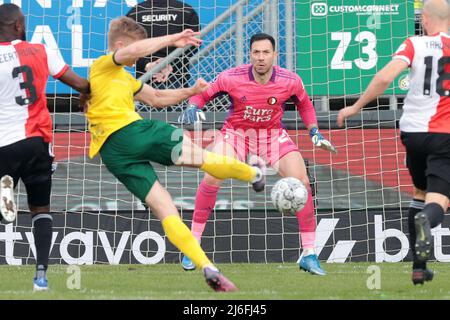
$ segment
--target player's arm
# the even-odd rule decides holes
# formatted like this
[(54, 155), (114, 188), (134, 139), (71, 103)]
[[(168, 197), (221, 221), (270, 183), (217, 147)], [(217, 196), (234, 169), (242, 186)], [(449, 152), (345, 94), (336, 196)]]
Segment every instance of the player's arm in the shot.
[(49, 49), (47, 46), (44, 46), (45, 52), (46, 50), (48, 70), (50, 74), (53, 77), (68, 85), (74, 89), (81, 93), (79, 106), (81, 110), (85, 111), (87, 104), (88, 99), (89, 101), (90, 86), (89, 82), (85, 79), (81, 77), (74, 72), (70, 68), (61, 57), (56, 50)]
[(201, 110), (206, 103), (214, 99), (221, 94), (226, 92), (225, 76), (222, 72), (214, 82), (209, 85), (208, 89), (199, 94), (191, 97), (188, 102), (188, 107), (183, 111), (178, 120), (179, 124), (193, 124), (201, 120), (205, 120), (205, 116), (202, 110)]
[(336, 154), (337, 152), (336, 148), (331, 144), (331, 142), (324, 138), (319, 131), (317, 119), (315, 110), (313, 105), (303, 85), (302, 81), (299, 76), (296, 82), (294, 91), (293, 100), (295, 104), (299, 114), (308, 130), (310, 137), (312, 142), (315, 146), (334, 153)]
[(90, 85), (88, 81), (84, 78), (81, 77), (69, 68), (68, 68), (66, 72), (60, 77), (59, 78), (60, 81), (76, 90), (81, 93), (88, 94), (90, 93)]
[(194, 37), (200, 34), (199, 32), (195, 32), (190, 29), (187, 29), (182, 32), (170, 35), (140, 40), (117, 50), (114, 55), (114, 59), (117, 64), (124, 65), (129, 65), (134, 64), (137, 59), (147, 56), (158, 51), (163, 48), (170, 46), (181, 48), (189, 45), (198, 46), (200, 45), (202, 41)]
[(154, 107), (161, 108), (174, 105), (179, 103), (188, 98), (192, 96), (200, 93), (206, 90), (210, 86), (206, 81), (202, 79), (198, 79), (196, 83), (193, 87), (176, 89), (157, 90), (146, 84), (144, 84), (142, 89), (139, 93), (135, 95), (135, 100), (143, 102)]
[(87, 112), (88, 102), (90, 99), (90, 83), (85, 79), (81, 77), (69, 68), (68, 68), (64, 74), (58, 79), (67, 85), (80, 92), (79, 105), (80, 111)]
[(404, 60), (400, 59), (393, 59), (382, 69), (376, 74), (363, 94), (357, 101), (354, 105), (341, 109), (338, 115), (337, 122), (340, 127), (342, 127), (344, 123), (344, 120), (355, 115), (366, 105), (370, 102), (375, 99), (379, 96), (384, 93), (384, 92), (400, 73), (404, 71), (408, 67), (408, 63)]
[(48, 70), (50, 74), (53, 78), (57, 79), (71, 87), (81, 93), (86, 93), (86, 94), (90, 92), (90, 87), (89, 82), (85, 79), (79, 76), (75, 72), (74, 73), (59, 54), (58, 56), (58, 51), (51, 49), (44, 45), (47, 57)]

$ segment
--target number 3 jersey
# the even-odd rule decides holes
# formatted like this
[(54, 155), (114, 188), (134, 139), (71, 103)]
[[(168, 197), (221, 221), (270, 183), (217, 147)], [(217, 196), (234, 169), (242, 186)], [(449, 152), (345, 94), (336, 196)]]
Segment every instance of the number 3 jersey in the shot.
[(45, 91), (49, 74), (56, 78), (61, 77), (66, 71), (68, 67), (56, 51), (49, 49), (42, 44), (32, 44), (25, 41), (17, 40), (0, 44), (0, 147), (5, 146), (30, 137), (41, 136), (47, 142), (51, 142), (52, 132), (52, 121), (47, 106)]
[(400, 130), (406, 132), (450, 133), (450, 36), (444, 33), (441, 33), (433, 36), (419, 36), (411, 37), (405, 40), (394, 55), (393, 59), (402, 59), (407, 63), (410, 68), (409, 82), (409, 90), (404, 102), (403, 111), (400, 121)]

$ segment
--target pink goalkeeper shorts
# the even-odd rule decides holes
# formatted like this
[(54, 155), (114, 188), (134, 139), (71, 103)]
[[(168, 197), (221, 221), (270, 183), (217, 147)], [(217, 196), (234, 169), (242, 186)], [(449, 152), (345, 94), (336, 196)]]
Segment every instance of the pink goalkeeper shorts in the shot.
[(257, 155), (266, 161), (266, 163), (272, 166), (287, 154), (293, 151), (299, 151), (297, 145), (292, 140), (286, 130), (282, 128), (268, 129), (246, 129), (235, 129), (224, 126), (219, 137), (216, 138), (215, 142), (224, 142), (231, 146), (241, 161), (245, 161), (249, 154)]

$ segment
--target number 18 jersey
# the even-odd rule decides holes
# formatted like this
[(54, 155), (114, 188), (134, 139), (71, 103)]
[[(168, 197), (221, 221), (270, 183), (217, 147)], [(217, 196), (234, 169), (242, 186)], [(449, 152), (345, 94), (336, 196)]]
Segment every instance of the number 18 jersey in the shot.
[(69, 67), (57, 54), (55, 50), (51, 50), (42, 44), (32, 44), (25, 41), (16, 40), (11, 42), (0, 43), (0, 147), (6, 146), (26, 138), (38, 136), (43, 137), (45, 142), (51, 142), (52, 132), (52, 121), (47, 106), (45, 91), (49, 74), (56, 78), (61, 77)]
[(409, 90), (404, 102), (403, 113), (400, 122), (400, 130), (406, 132), (417, 132), (450, 133), (450, 36), (444, 33), (442, 33), (432, 36), (419, 36), (411, 37), (405, 40), (394, 55), (394, 59), (402, 59), (407, 63), (410, 68), (409, 82)]

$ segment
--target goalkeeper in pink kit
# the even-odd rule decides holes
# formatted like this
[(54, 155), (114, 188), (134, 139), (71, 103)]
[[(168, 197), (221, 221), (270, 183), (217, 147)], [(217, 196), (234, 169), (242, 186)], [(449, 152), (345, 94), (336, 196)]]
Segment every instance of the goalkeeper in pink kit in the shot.
[[(245, 160), (249, 154), (256, 155), (250, 162), (265, 160), (270, 165), (283, 177), (294, 177), (302, 181), (309, 191), (308, 200), (305, 207), (296, 214), (298, 221), (303, 252), (299, 263), (300, 269), (318, 275), (327, 274), (321, 267), (317, 256), (314, 250), (316, 225), (312, 195), (305, 164), (296, 144), (292, 141), (282, 124), (285, 103), (291, 101), (295, 104), (315, 146), (334, 152), (335, 148), (319, 132), (314, 108), (303, 86), (301, 78), (297, 74), (273, 65), (276, 56), (275, 41), (272, 36), (261, 33), (253, 36), (250, 41), (250, 58), (251, 64), (239, 66), (220, 73), (215, 82), (211, 84), (209, 89), (201, 94), (190, 98), (188, 107), (180, 117), (179, 122), (186, 124), (194, 123), (204, 118), (201, 108), (209, 101), (223, 94), (228, 94), (231, 100), (231, 104), (228, 116), (221, 131), (222, 135), (216, 142), (213, 148), (215, 152)], [(222, 181), (206, 174), (197, 191), (191, 231), (199, 242), (207, 221), (214, 207), (219, 189)], [(184, 255), (182, 265), (185, 270), (193, 270), (196, 266)]]

